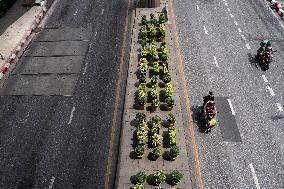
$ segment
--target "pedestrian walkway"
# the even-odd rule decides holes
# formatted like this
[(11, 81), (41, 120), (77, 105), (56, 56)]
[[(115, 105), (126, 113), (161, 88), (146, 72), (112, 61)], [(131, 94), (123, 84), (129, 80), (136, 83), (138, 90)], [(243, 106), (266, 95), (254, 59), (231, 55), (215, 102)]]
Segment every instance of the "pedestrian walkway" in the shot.
[(0, 17), (0, 68), (2, 68), (7, 62), (13, 51), (17, 46), (26, 34), (26, 33), (30, 28), (34, 21), (36, 16), (41, 12), (42, 8), (41, 6), (35, 6), (31, 7), (27, 6), (22, 6), (25, 4), (30, 4), (34, 2), (34, 0), (18, 0), (6, 13), (1, 19)]

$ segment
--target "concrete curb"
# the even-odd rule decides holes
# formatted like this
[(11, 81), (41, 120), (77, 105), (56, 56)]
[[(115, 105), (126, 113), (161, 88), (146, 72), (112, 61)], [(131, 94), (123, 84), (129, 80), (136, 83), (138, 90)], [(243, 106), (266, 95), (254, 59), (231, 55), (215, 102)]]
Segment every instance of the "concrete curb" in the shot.
[(3, 67), (0, 67), (0, 81), (8, 71), (10, 66), (15, 63), (17, 58), (20, 57), (21, 53), (20, 53), (27, 44), (28, 44), (29, 40), (30, 37), (34, 29), (39, 25), (43, 18), (47, 10), (46, 8), (47, 0), (43, 0), (42, 2), (41, 0), (41, 6), (42, 8), (39, 14), (35, 16), (35, 18), (28, 30), (25, 34), (24, 36), (16, 46)]

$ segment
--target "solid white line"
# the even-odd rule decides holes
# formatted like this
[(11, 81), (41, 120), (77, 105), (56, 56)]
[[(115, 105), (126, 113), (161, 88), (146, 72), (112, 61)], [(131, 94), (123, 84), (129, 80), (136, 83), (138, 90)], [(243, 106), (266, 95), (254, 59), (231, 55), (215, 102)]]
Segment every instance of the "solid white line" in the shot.
[(196, 6), (197, 10), (199, 10), (199, 6), (197, 4)]
[(250, 51), (251, 48), (249, 44), (246, 44), (247, 49), (249, 49)]
[(259, 182), (258, 184), (258, 179), (256, 175), (255, 170), (252, 164), (252, 163), (249, 164), (252, 174), (253, 174), (253, 178), (257, 189), (260, 189)]
[(219, 67), (217, 60), (218, 59), (214, 56), (213, 55), (214, 61), (216, 66)]
[(209, 35), (207, 30), (205, 26), (203, 26), (205, 33), (205, 34)]
[(268, 81), (265, 75), (262, 75), (262, 77), (264, 81), (264, 82), (268, 82)]
[(229, 14), (232, 19), (234, 17), (233, 14)]
[(226, 4), (225, 2), (225, 6), (228, 6), (227, 2)]
[(232, 115), (235, 115), (235, 112), (233, 108), (232, 103), (230, 99), (227, 99), (232, 113)]
[(235, 20), (234, 23), (237, 27), (238, 25), (238, 24)]
[(239, 28), (238, 29), (238, 30), (241, 34), (242, 30)]
[(230, 8), (228, 8), (226, 9), (230, 12), (231, 11)]
[(269, 91), (271, 95), (271, 96), (275, 96), (275, 94), (272, 88), (268, 86), (267, 87), (267, 88)]
[(103, 15), (104, 11), (104, 9), (101, 10), (101, 15)]
[(75, 112), (75, 107), (73, 107), (71, 112), (68, 124), (71, 124), (73, 118), (74, 110)]
[(55, 182), (55, 178), (56, 177), (52, 176), (48, 189), (52, 189), (53, 188), (54, 180)]
[(283, 112), (283, 108), (281, 104), (280, 103), (276, 103), (277, 107), (280, 112)]

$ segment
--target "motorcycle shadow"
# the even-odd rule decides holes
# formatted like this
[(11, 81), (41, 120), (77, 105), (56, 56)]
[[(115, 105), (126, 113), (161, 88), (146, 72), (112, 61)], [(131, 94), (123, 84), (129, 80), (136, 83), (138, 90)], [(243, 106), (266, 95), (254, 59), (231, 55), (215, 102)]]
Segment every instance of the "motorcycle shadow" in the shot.
[(250, 53), (248, 53), (248, 60), (252, 66), (256, 66), (254, 67), (258, 68), (257, 55)]
[(203, 107), (201, 106), (192, 106), (191, 109), (192, 113), (192, 117), (193, 121), (198, 127), (199, 132), (204, 133), (206, 133), (207, 128), (206, 127), (206, 122), (203, 115), (202, 110)]

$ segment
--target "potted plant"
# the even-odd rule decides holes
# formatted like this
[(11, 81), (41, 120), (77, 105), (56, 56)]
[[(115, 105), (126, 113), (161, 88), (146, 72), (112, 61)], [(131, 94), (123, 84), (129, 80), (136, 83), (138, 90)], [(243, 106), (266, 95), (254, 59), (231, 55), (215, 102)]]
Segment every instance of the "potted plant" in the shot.
[(144, 184), (135, 184), (133, 189), (145, 189)]
[(146, 122), (146, 117), (145, 113), (141, 112), (138, 112), (135, 117), (135, 119), (139, 122), (137, 123), (141, 123)]
[(159, 18), (159, 23), (165, 23), (166, 21), (166, 17), (164, 13), (160, 13)]
[(146, 83), (146, 73), (144, 72), (140, 72), (139, 79), (139, 83)]
[(155, 115), (152, 119), (152, 123), (155, 123), (160, 124), (161, 122), (161, 117), (159, 115)]
[(157, 19), (155, 17), (153, 13), (151, 13), (150, 16), (150, 24), (152, 24), (156, 26), (157, 23)]
[(170, 149), (170, 159), (174, 161), (179, 155), (180, 151), (178, 146), (171, 146)]
[(153, 74), (155, 75), (159, 75), (160, 69), (159, 62), (155, 61), (154, 63), (153, 61)]
[(153, 75), (151, 78), (151, 83), (153, 84), (157, 84), (158, 80), (158, 76), (157, 75)]
[(156, 111), (160, 104), (159, 100), (156, 98), (154, 99), (152, 99), (152, 110), (155, 111)]
[(142, 158), (144, 154), (144, 146), (140, 145), (139, 145), (137, 146), (136, 146), (134, 150), (136, 157), (136, 158), (141, 159), (142, 159)]
[(139, 88), (138, 86), (138, 91), (137, 100), (138, 104), (143, 107), (143, 109), (145, 108), (146, 100), (146, 84), (144, 83), (140, 83)]
[(141, 49), (140, 54), (140, 58), (146, 58), (147, 55), (147, 51), (146, 46), (143, 46)]
[(165, 98), (165, 102), (167, 105), (167, 110), (170, 111), (171, 111), (174, 105), (174, 101), (171, 96), (169, 96)]
[(163, 73), (163, 80), (166, 84), (167, 83), (171, 82), (171, 77), (170, 72), (165, 72), (167, 73)]
[(176, 128), (174, 126), (170, 126), (168, 129), (168, 133), (169, 141), (170, 146), (175, 146), (176, 144)]
[(152, 135), (150, 135), (150, 145), (153, 147), (157, 147), (161, 145), (162, 143), (162, 138), (163, 140), (162, 136), (161, 136), (156, 132), (152, 132)]
[[(156, 36), (156, 28), (154, 24), (150, 24), (149, 37), (149, 38), (154, 39)], [(141, 37), (142, 39), (142, 36)]]
[(142, 25), (140, 29), (140, 35), (141, 39), (146, 39), (147, 37), (147, 29), (146, 25)]
[(161, 169), (160, 171), (156, 171), (153, 176), (153, 184), (157, 186), (158, 186), (164, 182), (165, 182), (166, 178), (166, 177), (163, 171)]
[(174, 115), (170, 113), (169, 115), (168, 113), (167, 121), (170, 127), (171, 126), (175, 126), (176, 120), (175, 116)]
[(150, 155), (151, 155), (152, 160), (156, 160), (160, 157), (161, 157), (163, 152), (162, 151), (160, 148), (154, 148), (151, 153)]
[(147, 177), (146, 173), (144, 171), (141, 171), (137, 172), (135, 176), (135, 180), (136, 184), (141, 184), (145, 182)]
[(179, 183), (183, 178), (183, 174), (178, 171), (179, 170), (175, 170), (171, 172), (170, 175), (170, 181), (172, 185), (175, 185)]
[[(141, 23), (143, 25), (147, 25), (148, 23), (147, 18), (146, 20), (146, 15), (142, 15), (141, 18), (142, 16)], [(159, 16), (159, 18), (160, 18), (160, 17)]]

